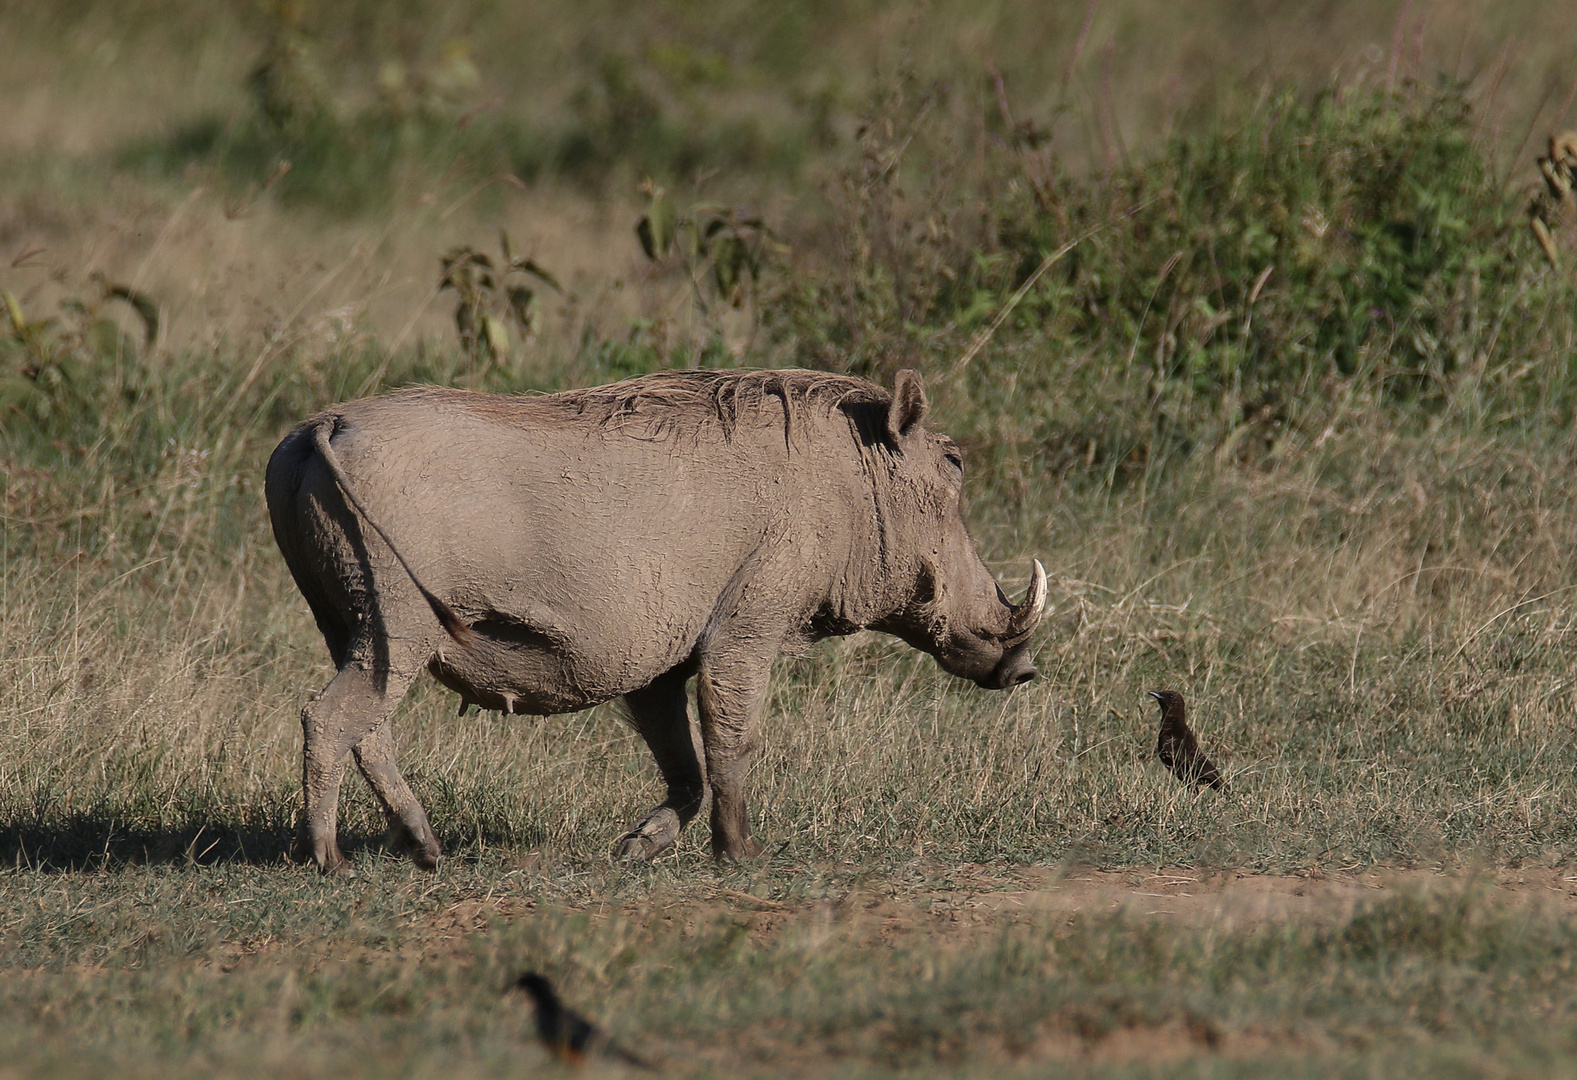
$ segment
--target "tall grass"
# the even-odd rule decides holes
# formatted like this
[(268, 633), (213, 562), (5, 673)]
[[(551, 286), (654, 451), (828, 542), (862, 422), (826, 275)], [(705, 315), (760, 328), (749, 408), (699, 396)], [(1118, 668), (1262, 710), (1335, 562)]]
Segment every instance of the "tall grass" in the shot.
[[(1335, 405), (1326, 429), (1293, 431), (1277, 454), (1250, 466), (1210, 449), (1150, 462), (1123, 486), (1039, 471), (977, 483), (972, 513), (988, 559), (1011, 568), (1035, 552), (1053, 569), (1052, 608), (1037, 651), (1043, 680), (1007, 695), (964, 688), (894, 641), (861, 637), (782, 664), (764, 720), (765, 752), (751, 779), (759, 833), (800, 861), (1091, 857), (1119, 864), (1202, 860), (1268, 868), (1542, 857), (1571, 843), (1572, 713), (1565, 687), (1573, 507), (1566, 430), (1535, 418), (1491, 427), (1457, 410), (1413, 431), (1391, 419), (1394, 405)], [(259, 493), (261, 466), (276, 437), (297, 417), (365, 382), (384, 358), (356, 352), (313, 364), (286, 355), (251, 372), (229, 358), (193, 357), (150, 374), (145, 396), (106, 395), (90, 423), (35, 424), (15, 414), (7, 429), (2, 708), (10, 726), (0, 761), (0, 813), (10, 861), (61, 864), (174, 856), (273, 858), (287, 837), (296, 796), (298, 706), (330, 674), (325, 653), (271, 545)], [(451, 850), (547, 846), (576, 859), (599, 861), (616, 831), (657, 798), (657, 780), (643, 747), (609, 708), (566, 719), (453, 718), (453, 696), (424, 684), (394, 718), (402, 758)], [(1153, 719), (1142, 691), (1165, 684), (1186, 690), (1205, 738), (1234, 777), (1230, 796), (1190, 795), (1150, 761)], [(367, 837), (379, 829), (369, 798), (347, 787), (347, 831)], [(453, 369), (395, 364), (387, 379), (453, 378)], [(316, 387), (305, 371), (334, 371), (332, 384)]]
[[(804, 861), (905, 858), (1218, 862), (1265, 867), (1539, 857), (1571, 841), (1572, 730), (1565, 653), (1571, 606), (1570, 285), (1538, 264), (1469, 134), (1473, 117), (1450, 86), (1434, 94), (1271, 97), (1210, 133), (1179, 138), (1160, 158), (1097, 182), (1062, 174), (1005, 142), (997, 150), (1020, 171), (949, 172), (918, 194), (876, 141), (845, 182), (843, 242), (780, 275), (758, 361), (808, 360), (877, 374), (914, 362), (930, 373), (938, 420), (969, 447), (971, 515), (988, 559), (1010, 568), (1036, 553), (1053, 569), (1052, 615), (1039, 640), (1040, 683), (1007, 695), (964, 688), (892, 641), (859, 638), (783, 664), (764, 722), (765, 752), (752, 780), (759, 831)], [(322, 649), (270, 543), (258, 488), (267, 451), (291, 424), (333, 399), (419, 380), (542, 390), (673, 362), (685, 354), (590, 337), (546, 347), (526, 366), (475, 370), (454, 351), (274, 338), (247, 354), (231, 347), (142, 360), (83, 341), (49, 347), (15, 333), (3, 353), (18, 386), (6, 422), (2, 711), (14, 726), (0, 754), (0, 827), (14, 858), (49, 863), (170, 857), (195, 845), (213, 857), (277, 855), (292, 816), (298, 705), (329, 676)], [(590, 860), (657, 795), (650, 760), (611, 707), (563, 720), (453, 720), (450, 695), (423, 685), (394, 719), (403, 759), (451, 849), (542, 844)], [(1151, 761), (1146, 688), (1180, 687), (1235, 781), (1224, 798), (1182, 792)], [(953, 360), (1061, 235), (1098, 228), (1028, 294), (966, 369)], [(376, 834), (369, 800), (350, 787), (347, 829)], [(946, 224), (989, 196), (975, 233)], [(900, 86), (880, 108), (923, 112)], [(906, 137), (876, 117), (869, 139)]]

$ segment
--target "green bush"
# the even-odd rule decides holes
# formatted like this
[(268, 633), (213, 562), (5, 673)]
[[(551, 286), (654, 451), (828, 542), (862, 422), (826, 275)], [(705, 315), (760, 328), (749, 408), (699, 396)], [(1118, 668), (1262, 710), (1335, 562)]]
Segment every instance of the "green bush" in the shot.
[[(1301, 386), (1326, 373), (1367, 374), (1389, 391), (1412, 394), (1470, 364), (1480, 345), (1472, 304), (1503, 310), (1536, 270), (1513, 200), (1503, 193), (1471, 139), (1471, 118), (1458, 88), (1414, 98), (1327, 93), (1306, 104), (1285, 95), (1251, 112), (1240, 124), (1176, 143), (1156, 162), (1116, 180), (1108, 191), (1077, 190), (1067, 203), (1002, 221), (1003, 246), (1023, 263), (1067, 238), (1068, 227), (1099, 221), (1102, 204), (1133, 208), (1071, 254), (1067, 270), (1026, 303), (1021, 323), (1055, 324), (1068, 337), (1135, 343), (1131, 354), (1162, 378), (1211, 394), (1235, 387), (1250, 396)], [(981, 281), (1001, 294), (1011, 281)]]
[(670, 180), (689, 179), (707, 170), (739, 170), (779, 175), (793, 174), (806, 157), (814, 114), (802, 123), (792, 119), (769, 134), (756, 116), (722, 118), (692, 91), (692, 83), (726, 83), (729, 68), (715, 55), (654, 46), (645, 57), (610, 51), (594, 56), (563, 120), (544, 126), (480, 97), (480, 77), (463, 38), (447, 43), (441, 59), (418, 71), (387, 57), (378, 66), (376, 92), (369, 101), (366, 86), (334, 86), (316, 58), (316, 43), (300, 26), (281, 17), (259, 62), (245, 81), (250, 105), (230, 119), (204, 115), (167, 135), (137, 141), (119, 152), (117, 165), (147, 174), (174, 177), (194, 165), (212, 168), (240, 193), (264, 184), (286, 205), (306, 205), (344, 217), (385, 211), (402, 178), (452, 175), (493, 176), (505, 171), (527, 182), (558, 175), (597, 189), (641, 175)]
[[(1076, 354), (1094, 355), (1080, 379), (1098, 381), (1109, 399), (1115, 378), (1148, 395), (1233, 396), (1252, 405), (1303, 393), (1320, 380), (1359, 378), (1389, 398), (1436, 398), (1462, 370), (1540, 355), (1564, 309), (1549, 311), (1554, 283), (1525, 232), (1519, 196), (1505, 192), (1472, 136), (1474, 123), (1458, 85), (1431, 92), (1324, 92), (1307, 101), (1289, 93), (1264, 100), (1230, 121), (1174, 140), (1153, 159), (1109, 175), (1071, 177), (1049, 155), (1027, 153), (1014, 135), (1001, 140), (981, 177), (930, 203), (904, 195), (891, 175), (874, 185), (894, 188), (883, 208), (869, 177), (854, 178), (863, 200), (847, 209), (848, 256), (819, 273), (801, 273), (776, 308), (779, 337), (805, 341), (817, 363), (872, 371), (943, 349), (959, 351), (1006, 306), (1048, 255), (1072, 239), (1077, 245), (1021, 299), (978, 364), (989, 371), (995, 357), (1033, 349), (1045, 370)], [(969, 236), (960, 225), (969, 206), (985, 212), (984, 236)], [(931, 280), (916, 285), (916, 266)]]

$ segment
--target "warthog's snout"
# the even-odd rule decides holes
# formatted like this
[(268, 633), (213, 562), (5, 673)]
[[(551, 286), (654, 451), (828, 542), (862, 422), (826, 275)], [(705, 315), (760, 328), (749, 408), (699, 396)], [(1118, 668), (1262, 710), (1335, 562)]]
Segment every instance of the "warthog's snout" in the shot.
[(982, 685), (988, 689), (1005, 689), (1027, 683), (1038, 677), (1038, 671), (1030, 658), (1026, 649), (1013, 649), (1005, 656), (988, 678)]
[(1024, 684), (1037, 677), (1038, 672), (1031, 659), (1028, 641), (1042, 618), (1047, 596), (1047, 581), (1045, 572), (1039, 560), (1034, 560), (1030, 586), (1023, 602), (1012, 609), (1004, 635), (1007, 647), (997, 665), (985, 679), (976, 681), (985, 689), (1005, 689)]

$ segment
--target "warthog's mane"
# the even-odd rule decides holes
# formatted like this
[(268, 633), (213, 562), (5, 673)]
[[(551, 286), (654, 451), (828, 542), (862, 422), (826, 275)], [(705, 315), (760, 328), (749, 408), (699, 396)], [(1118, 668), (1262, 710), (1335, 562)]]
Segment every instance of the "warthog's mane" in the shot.
[(790, 442), (807, 414), (827, 417), (839, 410), (855, 412), (854, 406), (880, 406), (884, 411), (890, 399), (888, 392), (862, 379), (844, 375), (798, 369), (750, 371), (671, 371), (642, 376), (617, 383), (554, 394), (549, 399), (578, 413), (642, 439), (659, 439), (680, 435), (700, 437), (713, 432), (728, 440), (737, 428), (747, 423), (781, 424)]

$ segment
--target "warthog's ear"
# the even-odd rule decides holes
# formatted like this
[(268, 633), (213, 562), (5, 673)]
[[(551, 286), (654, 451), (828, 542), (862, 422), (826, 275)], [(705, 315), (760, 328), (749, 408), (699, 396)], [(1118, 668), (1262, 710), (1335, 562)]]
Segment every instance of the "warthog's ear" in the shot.
[(888, 434), (895, 445), (900, 445), (924, 418), (928, 409), (928, 405), (921, 376), (912, 369), (902, 369), (897, 374), (887, 420)]

